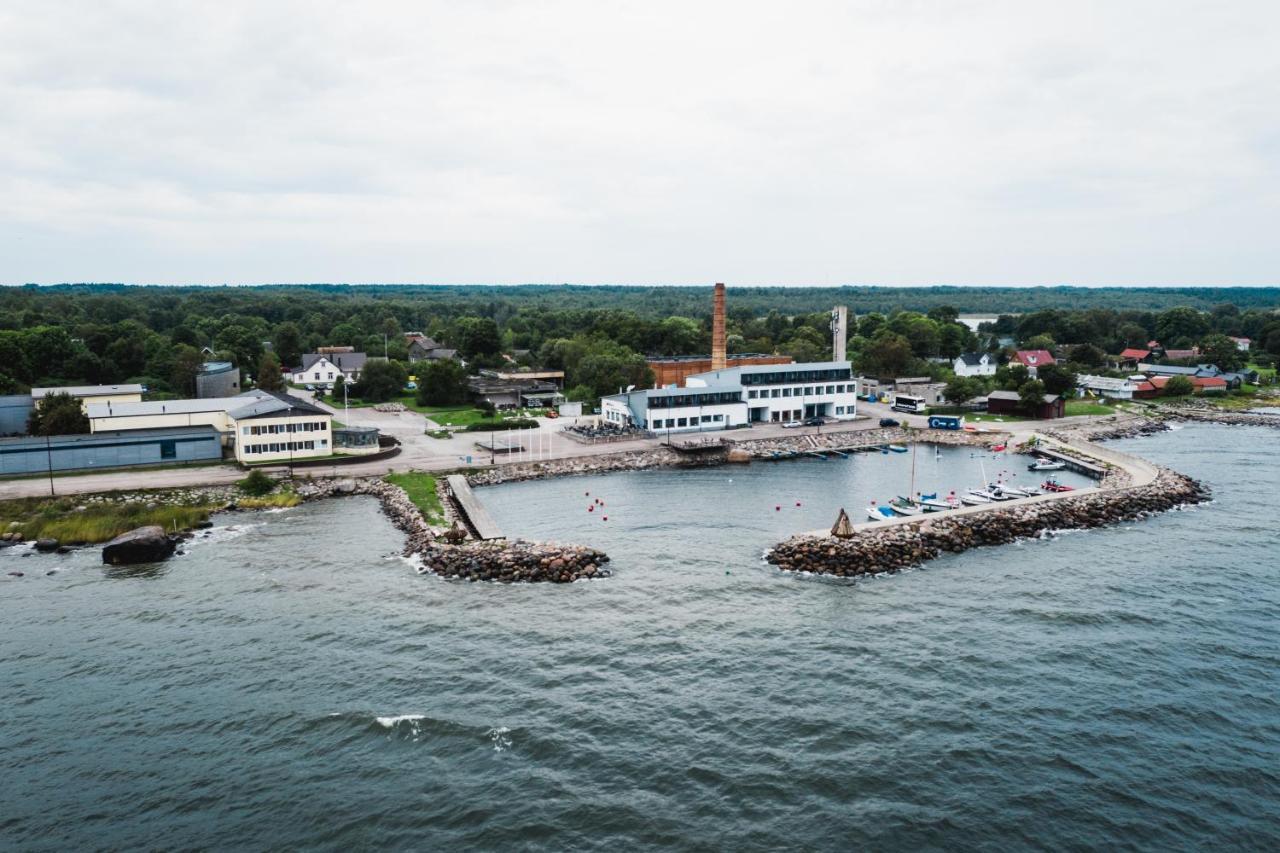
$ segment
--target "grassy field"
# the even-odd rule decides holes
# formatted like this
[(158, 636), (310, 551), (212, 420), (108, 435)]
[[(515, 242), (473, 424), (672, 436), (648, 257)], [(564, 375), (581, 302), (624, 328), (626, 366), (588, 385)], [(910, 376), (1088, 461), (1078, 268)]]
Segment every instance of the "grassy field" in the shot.
[(430, 524), (441, 524), (444, 520), (444, 513), (436, 489), (436, 478), (430, 474), (420, 473), (393, 473), (386, 476), (384, 480), (402, 488)]
[(91, 504), (81, 511), (75, 498), (8, 500), (0, 504), (0, 530), (8, 531), (15, 521), (18, 525), (17, 529), (27, 540), (53, 538), (65, 543), (98, 543), (107, 541), (120, 534), (141, 526), (158, 525), (169, 531), (186, 529), (206, 520), (215, 507), (209, 506), (158, 506), (148, 509), (145, 503)]
[(1094, 416), (1106, 416), (1115, 414), (1115, 408), (1095, 401), (1086, 399), (1066, 400), (1065, 407), (1065, 416), (1074, 416), (1087, 415)]

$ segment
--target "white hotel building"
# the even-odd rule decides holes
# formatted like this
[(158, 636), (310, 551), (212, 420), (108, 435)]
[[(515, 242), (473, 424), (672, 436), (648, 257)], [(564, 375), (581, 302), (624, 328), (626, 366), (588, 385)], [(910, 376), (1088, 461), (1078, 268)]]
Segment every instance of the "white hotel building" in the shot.
[(602, 417), (608, 423), (618, 426), (635, 426), (653, 431), (684, 431), (726, 429), (758, 423), (780, 423), (818, 416), (843, 420), (852, 419), (857, 413), (857, 383), (849, 361), (770, 365), (746, 365), (691, 375), (685, 379), (686, 386), (634, 391), (602, 398)]

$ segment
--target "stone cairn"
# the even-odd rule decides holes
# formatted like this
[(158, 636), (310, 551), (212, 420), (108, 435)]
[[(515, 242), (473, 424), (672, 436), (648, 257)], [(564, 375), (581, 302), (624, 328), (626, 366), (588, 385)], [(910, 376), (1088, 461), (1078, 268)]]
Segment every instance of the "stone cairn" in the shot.
[(765, 556), (768, 562), (783, 570), (851, 577), (893, 572), (921, 564), (946, 552), (959, 553), (976, 547), (1005, 544), (1059, 530), (1094, 528), (1139, 518), (1207, 500), (1210, 493), (1201, 483), (1171, 470), (1161, 469), (1155, 480), (1146, 486), (1086, 493), (1079, 496), (983, 512), (951, 516), (943, 514), (907, 524), (865, 528), (849, 538), (821, 536), (798, 536), (777, 545)]

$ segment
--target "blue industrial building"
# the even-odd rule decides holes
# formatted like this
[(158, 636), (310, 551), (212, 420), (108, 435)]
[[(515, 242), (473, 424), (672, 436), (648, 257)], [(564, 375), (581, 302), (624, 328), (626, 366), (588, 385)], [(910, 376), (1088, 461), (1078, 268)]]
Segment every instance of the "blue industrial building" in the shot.
[(0, 396), (0, 436), (26, 435), (28, 418), (33, 408), (33, 397), (29, 394)]
[(0, 476), (74, 470), (216, 461), (222, 458), (221, 434), (212, 426), (197, 426), (100, 432), (91, 434), (44, 437), (36, 436), (0, 439)]

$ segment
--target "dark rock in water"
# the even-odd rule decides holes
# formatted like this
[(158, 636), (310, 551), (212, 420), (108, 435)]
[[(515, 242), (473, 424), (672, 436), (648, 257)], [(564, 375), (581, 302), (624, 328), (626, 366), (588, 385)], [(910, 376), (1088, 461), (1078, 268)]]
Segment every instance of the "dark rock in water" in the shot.
[(104, 563), (115, 565), (126, 565), (161, 561), (172, 555), (176, 542), (168, 537), (160, 526), (153, 525), (140, 528), (124, 533), (107, 543), (103, 548), (102, 554)]
[(42, 552), (49, 552), (57, 550), (59, 546), (59, 540), (52, 538), (40, 538), (35, 544), (36, 550)]
[(22, 572), (18, 571), (12, 571), (7, 574), (14, 577), (23, 577), (26, 575)]
[(56, 553), (61, 554), (65, 554), (69, 553), (73, 550), (70, 546), (66, 545), (59, 545), (56, 549)]
[(206, 520), (196, 523), (193, 529), (202, 530), (208, 529), (213, 527), (213, 522)]

